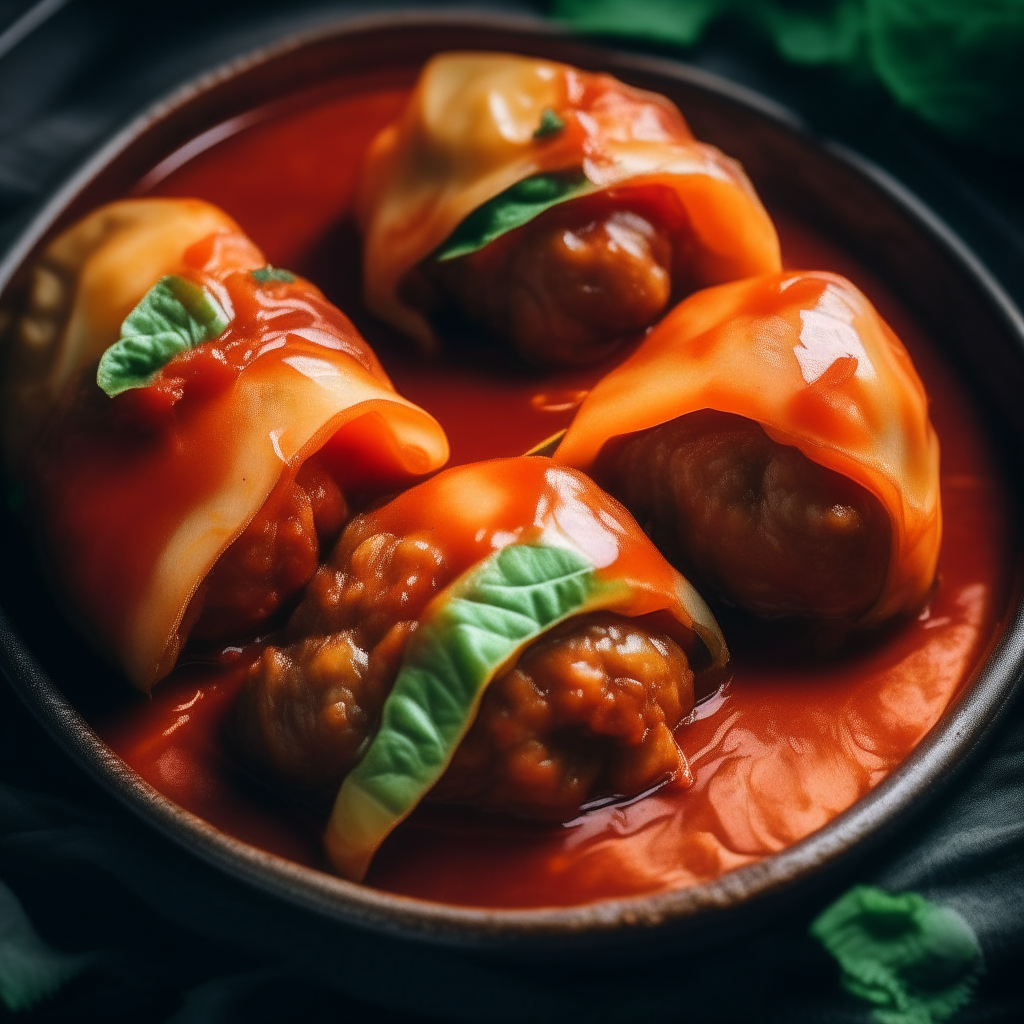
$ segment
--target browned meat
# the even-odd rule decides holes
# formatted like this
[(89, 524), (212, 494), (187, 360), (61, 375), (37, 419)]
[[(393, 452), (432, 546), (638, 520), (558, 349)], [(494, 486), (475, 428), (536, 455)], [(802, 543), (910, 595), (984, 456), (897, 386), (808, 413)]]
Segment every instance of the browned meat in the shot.
[[(546, 819), (572, 817), (583, 803), (599, 795), (633, 795), (677, 773), (683, 765), (671, 731), (693, 706), (693, 675), (684, 652), (667, 635), (616, 615), (601, 613), (574, 619), (531, 645), (511, 670), (490, 684), (476, 721), (433, 797)], [(286, 647), (268, 647), (252, 669), (236, 709), (235, 733), (241, 753), (275, 785), (328, 799), (360, 757), (377, 727), (381, 710), (400, 667), (404, 647), (429, 599), (449, 581), (443, 557), (426, 537), (365, 533), (366, 520), (356, 519), (345, 533), (328, 564), (319, 570), (288, 626)]]
[(672, 731), (694, 705), (693, 675), (686, 656), (672, 639), (637, 622), (611, 613), (596, 613), (567, 622), (529, 646), (513, 669), (492, 682), (485, 693), (476, 719), (430, 798), (435, 801), (464, 803), (541, 819), (566, 820), (596, 796), (632, 796), (678, 774), (685, 766)]
[(190, 634), (194, 639), (210, 641), (224, 641), (249, 637), (309, 582), (315, 572), (321, 546), (333, 543), (348, 515), (347, 505), (339, 487), (314, 456), (306, 461), (291, 484), (276, 491), (244, 531), (224, 553), (208, 575), (190, 612), (200, 614)]
[(451, 261), (423, 263), (421, 272), (440, 294), (426, 300), (412, 288), (403, 294), (419, 306), (455, 306), (465, 319), (508, 343), (524, 359), (542, 366), (583, 365), (601, 360), (623, 341), (651, 324), (666, 308), (672, 291), (672, 244), (668, 234), (640, 213), (623, 210), (603, 211), (583, 202), (550, 209), (527, 225), (501, 237), (479, 251)]
[(405, 644), (425, 604), (446, 582), (443, 556), (426, 538), (412, 535), (401, 539), (386, 533), (366, 534), (364, 519), (356, 519), (344, 535), (327, 564), (319, 569), (288, 624), (286, 647), (268, 647), (251, 670), (237, 707), (236, 736), (243, 755), (277, 784), (329, 797), (362, 753), (365, 743), (377, 727), (381, 708), (397, 674)]
[(773, 442), (759, 425), (740, 416), (704, 410), (607, 444), (594, 469), (594, 478), (624, 503), (665, 554), (705, 592), (764, 617), (796, 616), (851, 621), (865, 612), (880, 595), (890, 559), (891, 525), (880, 502), (858, 484), (809, 460), (796, 448)]

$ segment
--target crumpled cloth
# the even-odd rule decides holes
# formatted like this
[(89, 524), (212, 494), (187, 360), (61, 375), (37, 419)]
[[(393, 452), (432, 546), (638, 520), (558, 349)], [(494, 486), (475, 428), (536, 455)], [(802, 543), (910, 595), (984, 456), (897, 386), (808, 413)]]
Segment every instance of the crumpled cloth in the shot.
[[(953, 1020), (965, 1024), (1024, 1021), (1024, 707), (1018, 699), (982, 753), (961, 778), (832, 886), (767, 928), (698, 952), (669, 942), (642, 961), (523, 962), (462, 953), (345, 930), (258, 892), (204, 864), (137, 820), (92, 782), (42, 730), (6, 683), (0, 679), (0, 879), (48, 948), (81, 968), (56, 993), (11, 1017), (16, 1021), (204, 1024), (339, 1020), (391, 1024), (425, 1021), (638, 1021), (703, 1018), (727, 1024), (840, 1024), (870, 1021), (869, 1010), (841, 990), (839, 967), (807, 932), (813, 918), (853, 883), (871, 884), (892, 893), (913, 891), (964, 916), (980, 939), (986, 967), (973, 1000)], [(275, 0), (176, 0), (174, 9), (106, 0), (72, 0), (0, 62), (0, 248), (5, 248), (54, 188), (100, 143), (146, 105), (194, 74), (304, 26), (356, 11), (366, 13), (365, 5), (294, 0), (284, 10)], [(1011, 288), (1020, 286), (1020, 197), (982, 166), (951, 151), (911, 160), (899, 134), (855, 137), (903, 174), (965, 232)], [(709, 65), (770, 89), (779, 83), (769, 67), (752, 66), (726, 48), (695, 55)], [(1022, 181), (1019, 165), (1006, 164), (1007, 181)], [(506, 4), (520, 12), (545, 5)], [(850, 128), (838, 115), (830, 130)]]

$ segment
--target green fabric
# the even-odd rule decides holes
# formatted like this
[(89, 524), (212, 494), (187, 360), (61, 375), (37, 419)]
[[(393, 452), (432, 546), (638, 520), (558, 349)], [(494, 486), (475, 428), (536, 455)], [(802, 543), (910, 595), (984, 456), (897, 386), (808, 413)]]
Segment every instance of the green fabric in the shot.
[(219, 336), (228, 325), (230, 318), (213, 295), (199, 285), (177, 275), (166, 275), (151, 288), (123, 322), (119, 339), (104, 352), (97, 370), (97, 384), (111, 397), (129, 389), (146, 386), (173, 357)]
[(54, 951), (39, 937), (19, 901), (7, 886), (0, 882), (0, 999), (9, 1011), (25, 1010), (56, 991), (69, 979), (80, 972), (92, 957), (85, 955), (69, 955)]
[(743, 22), (765, 36), (780, 56), (799, 65), (827, 65), (868, 72), (881, 82), (897, 102), (947, 135), (963, 141), (981, 141), (995, 148), (1024, 153), (1024, 0), (553, 0), (552, 15), (580, 30), (618, 35), (685, 46), (696, 43), (711, 22), (725, 15)]
[[(580, 171), (565, 173), (548, 173), (535, 175), (518, 182), (475, 210), (458, 225), (452, 234), (432, 255), (436, 261), (447, 261), (479, 250), (498, 237), (527, 223), (549, 208), (589, 191), (594, 187)], [(551, 121), (542, 117), (538, 130), (542, 132)], [(545, 134), (552, 134), (550, 127)]]
[(932, 904), (916, 893), (892, 895), (871, 886), (856, 886), (845, 894), (817, 918), (809, 930), (838, 962), (842, 970), (841, 983), (846, 990), (873, 1006), (872, 1015), (879, 1024), (942, 1024), (971, 999), (975, 983), (982, 969), (982, 952), (971, 926), (954, 910)]

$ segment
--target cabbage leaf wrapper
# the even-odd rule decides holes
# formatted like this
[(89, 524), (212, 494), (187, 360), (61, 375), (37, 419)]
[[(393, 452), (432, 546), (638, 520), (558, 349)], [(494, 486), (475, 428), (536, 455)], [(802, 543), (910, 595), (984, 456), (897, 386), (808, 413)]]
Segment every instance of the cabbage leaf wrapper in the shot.
[[(369, 308), (432, 352), (439, 342), (426, 318), (403, 301), (398, 291), (404, 275), (432, 253), (443, 259), (471, 252), (557, 203), (596, 192), (659, 188), (666, 192), (685, 237), (679, 241), (691, 250), (693, 286), (702, 287), (781, 268), (777, 232), (740, 165), (713, 147), (695, 140), (678, 109), (664, 97), (630, 87), (608, 75), (583, 72), (563, 64), (506, 54), (456, 53), (440, 54), (427, 63), (401, 118), (382, 131), (372, 143), (362, 175), (356, 213), (364, 238), (364, 294)], [(518, 194), (515, 187), (531, 182), (550, 195), (544, 202)]]
[(547, 459), (531, 457), (488, 462), (449, 470), (412, 489), (378, 512), (381, 528), (390, 532), (438, 523), (433, 536), (458, 574), (427, 606), (405, 651), (396, 682), (384, 705), (380, 729), (341, 786), (326, 830), (325, 843), (333, 864), (344, 876), (361, 881), (381, 843), (414, 809), (442, 775), (473, 722), (488, 683), (513, 665), (528, 644), (568, 618), (601, 609), (632, 617), (650, 615), (670, 624), (708, 689), (725, 681), (729, 655), (717, 623), (698, 594), (659, 554), (626, 511), (581, 474), (554, 465)]
[[(439, 468), (448, 458), (447, 438), (434, 418), (396, 393), (375, 356), (349, 321), (309, 281), (268, 268), (266, 258), (225, 213), (199, 200), (144, 199), (121, 201), (99, 209), (50, 243), (34, 267), (35, 277), (18, 328), (8, 410), (5, 438), (12, 474), (24, 481), (46, 553), (67, 605), (96, 646), (117, 662), (135, 685), (146, 691), (172, 669), (198, 613), (192, 601), (219, 558), (272, 498), (288, 492), (305, 461), (315, 453), (343, 494), (394, 486)], [(123, 358), (126, 338), (134, 347), (137, 364)], [(106, 394), (97, 383), (97, 365), (110, 387)]]
[(918, 607), (934, 581), (942, 530), (939, 478), (939, 443), (928, 414), (928, 396), (903, 344), (862, 293), (845, 278), (825, 271), (786, 271), (697, 292), (672, 310), (627, 360), (601, 380), (586, 398), (553, 456), (558, 463), (589, 471), (609, 441), (657, 426), (693, 412), (709, 410), (738, 415), (758, 423), (773, 441), (796, 448), (808, 459), (852, 480), (879, 499), (891, 523), (891, 552), (883, 589), (857, 625), (870, 625)]

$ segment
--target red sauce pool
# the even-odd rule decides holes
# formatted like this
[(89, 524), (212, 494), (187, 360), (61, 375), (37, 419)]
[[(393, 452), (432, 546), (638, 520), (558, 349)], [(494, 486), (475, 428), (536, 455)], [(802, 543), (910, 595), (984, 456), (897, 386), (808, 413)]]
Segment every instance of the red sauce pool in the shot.
[[(838, 661), (814, 663), (777, 649), (767, 653), (755, 634), (724, 624), (736, 660), (734, 678), (727, 692), (700, 708), (697, 720), (680, 728), (678, 737), (693, 772), (693, 787), (665, 789), (631, 803), (597, 809), (564, 826), (540, 826), (423, 806), (386, 841), (367, 881), (382, 889), (450, 903), (497, 907), (553, 906), (648, 893), (699, 883), (776, 852), (817, 830), (879, 783), (921, 740), (982, 660), (1009, 605), (1017, 544), (1008, 494), (976, 410), (908, 312), (879, 280), (812, 229), (775, 212), (787, 265), (843, 272), (865, 291), (904, 340), (932, 397), (934, 423), (942, 444), (942, 496), (945, 526), (938, 585), (925, 611), (858, 653)], [(227, 127), (208, 148), (187, 147), (141, 183), (140, 192), (210, 199), (235, 217), (273, 263), (310, 276), (363, 329), (400, 391), (438, 417), (452, 440), (453, 464), (520, 452), (565, 426), (583, 393), (605, 368), (546, 377), (518, 376), (480, 366), (429, 366), (416, 361), (361, 309), (358, 296), (358, 241), (349, 216), (360, 155), (377, 130), (397, 114), (408, 92), (405, 86), (365, 80), (354, 92), (248, 118), (233, 135)], [(234, 666), (220, 670), (181, 668), (147, 700), (129, 698), (116, 718), (95, 723), (101, 735), (141, 776), (179, 804), (240, 839), (309, 865), (325, 867), (318, 840), (323, 818), (270, 799), (247, 781), (223, 751), (222, 726), (248, 660), (243, 652)]]

